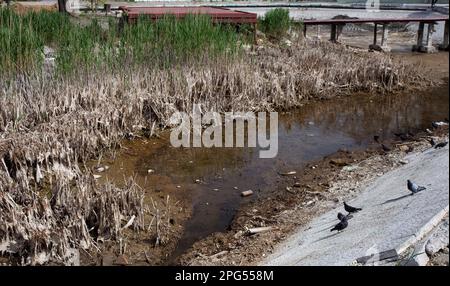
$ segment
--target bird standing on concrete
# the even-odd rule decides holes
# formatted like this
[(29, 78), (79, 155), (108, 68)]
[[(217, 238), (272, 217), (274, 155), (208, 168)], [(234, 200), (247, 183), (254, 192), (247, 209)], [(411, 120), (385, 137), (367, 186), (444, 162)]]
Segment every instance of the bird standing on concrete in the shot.
[(407, 180), (407, 184), (408, 190), (410, 190), (412, 193), (412, 195), (421, 191), (422, 191), (426, 189), (426, 187), (420, 186), (415, 183), (411, 182), (413, 181)]
[(337, 217), (341, 222), (344, 218), (348, 220), (354, 217), (350, 214), (346, 215), (345, 215), (340, 212), (337, 214)]
[(362, 208), (358, 208), (350, 206), (351, 205), (346, 204), (346, 202), (344, 202), (344, 209), (349, 213), (355, 213), (362, 210)]
[(339, 232), (343, 230), (348, 226), (348, 222), (346, 217), (344, 215), (343, 219), (330, 230), (331, 232), (337, 230)]
[(448, 143), (449, 142), (442, 142), (437, 144), (433, 147), (436, 149), (440, 149), (445, 147)]
[(341, 221), (345, 218), (347, 217), (343, 214), (339, 212), (337, 215), (337, 218)]

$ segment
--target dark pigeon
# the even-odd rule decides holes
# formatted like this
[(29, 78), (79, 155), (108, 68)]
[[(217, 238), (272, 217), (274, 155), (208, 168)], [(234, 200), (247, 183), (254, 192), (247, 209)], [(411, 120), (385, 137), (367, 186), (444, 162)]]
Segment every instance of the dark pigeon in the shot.
[(373, 138), (376, 143), (381, 143), (379, 142), (380, 136), (379, 135), (375, 135)]
[(345, 218), (347, 217), (343, 214), (339, 212), (337, 215), (337, 218), (341, 221)]
[(344, 202), (344, 209), (349, 213), (355, 213), (362, 210), (361, 208), (356, 208), (349, 205)]
[(416, 184), (409, 180), (407, 180), (407, 184), (408, 190), (410, 190), (412, 193), (413, 194), (417, 193), (421, 191), (426, 190), (426, 188), (422, 186), (420, 186)]
[(433, 148), (436, 144), (436, 143), (434, 139), (435, 138), (431, 138), (429, 141), (429, 142)]
[(394, 133), (394, 135), (398, 137), (403, 141), (405, 141), (411, 138), (412, 136), (412, 134), (408, 133)]
[(337, 217), (341, 222), (344, 218), (348, 220), (354, 217), (350, 214), (346, 215), (345, 215), (340, 212), (339, 212), (337, 216)]
[(448, 143), (449, 142), (442, 142), (437, 144), (433, 147), (436, 149), (444, 148)]
[(390, 152), (391, 150), (392, 149), (384, 144), (381, 144), (381, 146), (384, 152)]
[(343, 230), (348, 226), (348, 222), (346, 217), (344, 215), (344, 218), (330, 230), (331, 232), (336, 230), (337, 231), (339, 232)]

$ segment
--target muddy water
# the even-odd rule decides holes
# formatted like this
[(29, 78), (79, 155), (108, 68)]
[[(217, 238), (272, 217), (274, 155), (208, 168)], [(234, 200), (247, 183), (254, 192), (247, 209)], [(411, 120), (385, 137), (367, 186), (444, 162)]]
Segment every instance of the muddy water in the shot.
[[(127, 145), (127, 149), (114, 163), (107, 175), (114, 180), (134, 174), (138, 182), (150, 195), (171, 193), (177, 198), (192, 206), (192, 216), (185, 225), (185, 231), (168, 263), (188, 249), (194, 242), (214, 232), (226, 230), (240, 205), (255, 198), (269, 193), (281, 178), (276, 173), (300, 169), (310, 161), (320, 159), (341, 149), (353, 150), (366, 147), (372, 143), (375, 133), (383, 140), (392, 139), (394, 132), (413, 132), (430, 127), (431, 121), (448, 119), (449, 109), (448, 84), (425, 92), (414, 92), (396, 95), (374, 96), (363, 94), (308, 104), (296, 111), (279, 115), (279, 155), (273, 159), (259, 159), (258, 150), (249, 148), (174, 148), (170, 146), (166, 135), (159, 139)], [(255, 196), (248, 198), (242, 198), (239, 193), (250, 189), (255, 192)], [(148, 174), (149, 168), (155, 171)], [(195, 183), (198, 178), (202, 183)]]

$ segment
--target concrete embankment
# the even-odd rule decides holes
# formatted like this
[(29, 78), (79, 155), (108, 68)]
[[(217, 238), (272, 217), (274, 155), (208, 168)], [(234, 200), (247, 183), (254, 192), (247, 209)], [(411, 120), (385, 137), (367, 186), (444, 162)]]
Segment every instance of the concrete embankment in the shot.
[[(349, 227), (340, 233), (331, 233), (330, 230), (338, 221), (335, 215), (339, 212), (344, 212), (343, 208), (334, 209), (315, 219), (308, 225), (301, 229), (264, 261), (264, 265), (350, 265), (356, 261), (378, 260), (402, 255), (404, 251), (418, 242), (432, 230), (448, 214), (449, 196), (449, 148), (437, 150), (431, 148), (423, 152), (413, 154), (407, 157), (408, 163), (401, 167), (385, 174), (368, 186), (353, 200), (348, 203), (364, 209), (349, 220)], [(406, 179), (410, 179), (428, 189), (412, 196), (406, 186)]]

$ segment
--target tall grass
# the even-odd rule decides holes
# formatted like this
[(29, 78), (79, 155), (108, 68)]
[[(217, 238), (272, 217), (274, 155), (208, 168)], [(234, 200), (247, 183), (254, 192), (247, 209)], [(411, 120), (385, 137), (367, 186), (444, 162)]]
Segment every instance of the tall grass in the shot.
[(236, 53), (239, 36), (231, 27), (214, 25), (208, 16), (200, 15), (188, 15), (184, 20), (178, 20), (171, 16), (167, 16), (156, 22), (151, 21), (144, 17), (140, 18), (135, 25), (126, 25), (123, 30), (119, 31), (116, 21), (112, 19), (102, 23), (95, 19), (89, 21), (88, 25), (82, 25), (74, 22), (69, 16), (54, 12), (31, 12), (23, 16), (18, 15), (9, 9), (0, 9), (0, 71), (12, 71), (37, 68), (42, 62), (44, 44), (53, 48), (57, 51), (57, 68), (64, 73), (76, 70), (92, 69), (99, 66), (116, 69), (120, 69), (124, 66), (147, 64), (166, 67), (192, 61), (200, 61), (207, 56), (208, 58)]
[(261, 30), (267, 35), (272, 38), (278, 39), (286, 35), (291, 25), (291, 20), (289, 16), (289, 9), (277, 8), (267, 12), (264, 17), (265, 18), (260, 19), (258, 24)]
[(23, 19), (8, 9), (0, 9), (0, 70), (23, 69), (28, 66), (33, 65), (39, 62), (39, 56), (43, 48), (43, 42), (37, 34), (33, 32), (33, 23), (28, 19)]

